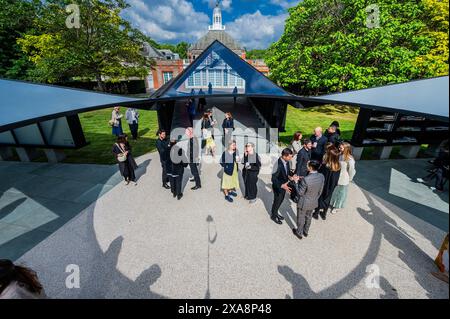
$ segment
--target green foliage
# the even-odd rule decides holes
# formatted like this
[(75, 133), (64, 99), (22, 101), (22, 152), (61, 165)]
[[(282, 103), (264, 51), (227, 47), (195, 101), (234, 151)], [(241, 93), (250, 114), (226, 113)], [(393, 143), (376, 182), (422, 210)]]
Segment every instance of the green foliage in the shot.
[(284, 33), (280, 39), (270, 47), (265, 61), (271, 69), (271, 78), (293, 92), (303, 94), (316, 94), (363, 88), (406, 81), (419, 78), (448, 74), (448, 0), (378, 0), (380, 28), (367, 28), (368, 13), (365, 8), (374, 2), (366, 0), (305, 0), (295, 7), (290, 9)]
[(33, 27), (32, 26), (35, 15), (36, 2), (21, 0), (0, 0), (0, 77), (18, 79), (25, 79), (27, 70), (33, 66), (28, 60), (25, 54), (20, 49), (16, 42), (22, 33), (26, 32)]
[(247, 59), (264, 59), (267, 51), (266, 49), (254, 49), (246, 52), (246, 55)]
[(189, 47), (189, 43), (185, 42), (181, 42), (175, 45), (171, 44), (158, 44), (155, 46), (154, 47), (158, 49), (166, 49), (170, 50), (175, 53), (177, 53), (179, 54), (181, 59), (187, 59), (187, 52)]
[[(103, 80), (114, 81), (133, 76), (142, 77), (147, 75), (152, 62), (141, 55), (142, 42), (149, 39), (133, 27), (120, 16), (121, 11), (129, 6), (122, 0), (47, 0), (38, 10), (34, 23), (34, 28), (22, 36), (17, 42), (36, 67), (29, 74), (31, 79), (44, 82), (62, 82), (73, 78), (91, 80), (97, 80), (100, 90), (104, 90)], [(80, 28), (68, 28), (65, 23), (69, 14), (65, 10), (67, 4), (78, 4), (80, 9)]]

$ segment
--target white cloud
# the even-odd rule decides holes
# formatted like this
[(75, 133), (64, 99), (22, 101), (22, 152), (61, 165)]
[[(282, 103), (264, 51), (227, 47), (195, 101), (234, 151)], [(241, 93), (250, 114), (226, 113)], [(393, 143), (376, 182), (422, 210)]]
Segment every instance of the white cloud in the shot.
[(186, 0), (167, 0), (163, 2), (159, 0), (127, 0), (131, 7), (124, 11), (124, 17), (128, 19), (133, 25), (149, 36), (157, 41), (165, 42), (166, 41), (176, 42), (183, 41), (194, 42), (207, 31), (207, 28), (210, 23), (210, 18), (204, 13), (195, 11), (192, 3)]
[(239, 42), (248, 49), (262, 48), (266, 48), (273, 42), (277, 41), (283, 32), (286, 18), (287, 18), (287, 12), (279, 15), (263, 15), (258, 9), (255, 13), (243, 15), (226, 25), (227, 31)]
[(276, 5), (277, 5), (285, 9), (295, 6), (300, 2), (303, 0), (270, 0), (270, 3)]
[[(211, 17), (204, 13), (196, 11), (191, 1), (185, 0), (165, 0), (164, 2), (160, 0), (128, 0), (131, 7), (125, 10), (124, 17), (130, 21), (133, 25), (158, 42), (165, 42), (176, 43), (182, 41), (193, 43), (206, 33), (211, 22)], [(261, 48), (267, 48), (272, 42), (277, 41), (283, 32), (287, 13), (284, 9), (279, 15), (263, 15), (258, 9), (256, 12), (242, 15), (226, 25), (226, 31), (244, 46), (248, 49)], [(232, 0), (227, 1), (223, 0), (222, 5), (226, 3), (231, 7)], [(280, 2), (289, 0), (270, 0)]]

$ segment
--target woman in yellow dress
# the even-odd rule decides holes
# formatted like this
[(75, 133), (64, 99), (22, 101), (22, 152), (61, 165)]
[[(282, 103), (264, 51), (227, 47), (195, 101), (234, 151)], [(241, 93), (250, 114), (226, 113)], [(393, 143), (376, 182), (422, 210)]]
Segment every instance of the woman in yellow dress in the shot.
[(223, 168), (222, 187), (225, 196), (225, 200), (229, 202), (234, 202), (232, 197), (236, 197), (237, 195), (236, 191), (239, 189), (238, 164), (240, 160), (238, 152), (235, 141), (230, 141), (227, 149), (222, 155), (220, 163)]

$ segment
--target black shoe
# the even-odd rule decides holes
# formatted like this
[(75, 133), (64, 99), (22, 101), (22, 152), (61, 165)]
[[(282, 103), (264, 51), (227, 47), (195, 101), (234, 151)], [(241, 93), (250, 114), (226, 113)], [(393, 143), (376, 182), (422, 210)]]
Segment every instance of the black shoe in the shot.
[(180, 201), (183, 196), (183, 194), (179, 194), (177, 197), (178, 201), (179, 199)]
[(320, 217), (323, 219), (321, 220), (326, 220), (326, 213), (324, 212), (320, 212)]
[(284, 217), (280, 215), (279, 215), (276, 217), (280, 220), (284, 220)]
[(308, 237), (308, 233), (304, 232), (303, 231), (303, 236), (306, 237)]
[(192, 190), (197, 190), (201, 188), (201, 186), (195, 186), (190, 189)]
[(283, 223), (277, 218), (279, 217), (271, 217), (272, 220), (277, 224), (281, 225)]
[(312, 217), (317, 220), (318, 220), (318, 213), (316, 212), (314, 213), (313, 213)]
[(173, 195), (174, 198), (177, 197), (177, 196), (174, 192)]
[(161, 186), (166, 189), (170, 189), (171, 187), (166, 183), (165, 183)]
[(297, 229), (292, 229), (293, 234), (299, 239), (300, 239), (304, 238), (299, 234), (297, 233)]

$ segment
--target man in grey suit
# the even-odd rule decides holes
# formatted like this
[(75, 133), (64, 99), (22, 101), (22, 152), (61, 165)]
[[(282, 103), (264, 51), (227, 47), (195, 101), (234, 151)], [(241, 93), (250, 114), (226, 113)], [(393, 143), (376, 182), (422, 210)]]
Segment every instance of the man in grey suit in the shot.
[(307, 165), (308, 171), (309, 172), (307, 176), (302, 178), (303, 177), (294, 176), (295, 185), (299, 198), (297, 205), (297, 228), (292, 230), (295, 236), (301, 239), (308, 236), (308, 233), (311, 222), (313, 212), (318, 206), (318, 200), (323, 190), (325, 178), (318, 170), (320, 166), (319, 162), (315, 160), (310, 160)]

